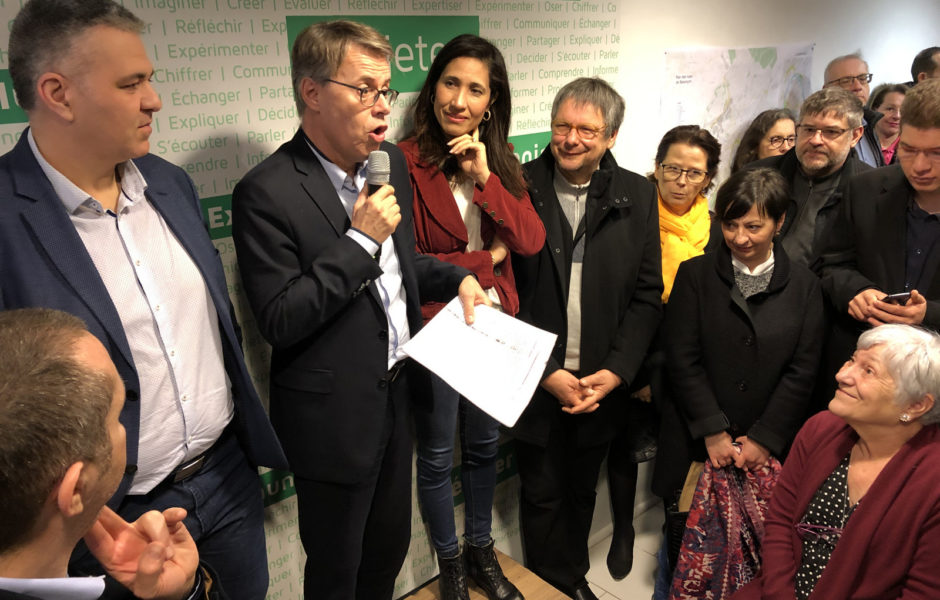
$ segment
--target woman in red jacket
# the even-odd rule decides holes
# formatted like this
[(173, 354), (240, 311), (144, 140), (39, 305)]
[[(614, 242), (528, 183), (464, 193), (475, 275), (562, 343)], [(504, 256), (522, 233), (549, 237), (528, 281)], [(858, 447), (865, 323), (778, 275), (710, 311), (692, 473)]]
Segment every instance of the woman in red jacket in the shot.
[(937, 599), (940, 586), (940, 447), (940, 335), (907, 325), (886, 324), (872, 328), (861, 335), (855, 352), (835, 376), (839, 386), (827, 410), (810, 419), (798, 434), (773, 493), (765, 523), (760, 576), (735, 594), (732, 600)]
[[(414, 107), (414, 129), (400, 145), (408, 163), (414, 194), (414, 225), (418, 251), (470, 269), (498, 308), (513, 316), (519, 307), (508, 253), (537, 254), (544, 242), (544, 228), (530, 202), (519, 163), (507, 141), (511, 111), (511, 98), (504, 58), (495, 46), (483, 38), (467, 34), (452, 39), (437, 54)], [(465, 600), (469, 599), (454, 519), (451, 479), (455, 426), (459, 416), (462, 461), (461, 476), (465, 507), (466, 569), (492, 600), (522, 600), (518, 590), (503, 576), (495, 557), (491, 535), (492, 507), (496, 479), (495, 460), (498, 447), (498, 423), (437, 378), (433, 379), (433, 407), (416, 409), (418, 492), (441, 569), (440, 585), (443, 599)], [(422, 307), (425, 319), (431, 319), (443, 305), (429, 302)]]

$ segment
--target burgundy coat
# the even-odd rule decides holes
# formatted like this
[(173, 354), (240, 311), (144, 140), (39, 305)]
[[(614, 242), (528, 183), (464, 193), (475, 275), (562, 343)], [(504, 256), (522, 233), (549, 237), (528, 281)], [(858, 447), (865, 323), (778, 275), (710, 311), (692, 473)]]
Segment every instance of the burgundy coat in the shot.
[[(930, 424), (905, 444), (884, 468), (856, 508), (809, 600), (936, 599), (940, 587), (940, 427)], [(825, 410), (810, 419), (797, 435), (773, 495), (766, 520), (761, 575), (733, 596), (732, 600), (781, 599), (793, 600), (794, 596), (794, 578), (801, 559), (802, 541), (795, 529), (814, 494), (856, 442), (859, 436), (840, 418)]]
[[(468, 234), (447, 179), (436, 167), (423, 163), (419, 158), (416, 139), (410, 138), (398, 144), (405, 156), (414, 193), (413, 200), (414, 222), (417, 251), (466, 268), (473, 272), (484, 289), (495, 287), (504, 313), (514, 316), (518, 311), (519, 303), (509, 256), (494, 268), (491, 255), (487, 250), (467, 252)], [(545, 229), (526, 192), (522, 198), (516, 198), (504, 188), (498, 176), (493, 172), (484, 187), (474, 186), (473, 203), (481, 208), (481, 234), (484, 244), (488, 244), (497, 233), (512, 253), (530, 257), (540, 251), (544, 243)], [(427, 302), (421, 307), (425, 322), (433, 317), (445, 304), (436, 302)]]

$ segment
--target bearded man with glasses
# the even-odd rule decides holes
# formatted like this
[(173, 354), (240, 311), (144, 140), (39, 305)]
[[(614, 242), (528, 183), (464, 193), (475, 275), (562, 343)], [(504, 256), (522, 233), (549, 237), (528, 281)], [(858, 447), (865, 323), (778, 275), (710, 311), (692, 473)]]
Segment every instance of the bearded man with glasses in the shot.
[(791, 201), (779, 238), (791, 260), (812, 267), (818, 260), (820, 250), (848, 182), (853, 176), (871, 168), (851, 154), (863, 134), (862, 119), (862, 107), (858, 99), (849, 92), (837, 87), (829, 87), (810, 95), (803, 103), (796, 127), (796, 145), (786, 153), (754, 162), (749, 167), (771, 167), (779, 170), (791, 186)]
[[(909, 91), (902, 104), (898, 164), (866, 173), (852, 180), (846, 190), (842, 205), (822, 255), (822, 281), (823, 289), (839, 316), (833, 347), (833, 366), (850, 353), (852, 345), (860, 332), (885, 323), (904, 323), (940, 330), (940, 191), (940, 79), (931, 79), (920, 83)], [(904, 294), (894, 299), (885, 296)]]

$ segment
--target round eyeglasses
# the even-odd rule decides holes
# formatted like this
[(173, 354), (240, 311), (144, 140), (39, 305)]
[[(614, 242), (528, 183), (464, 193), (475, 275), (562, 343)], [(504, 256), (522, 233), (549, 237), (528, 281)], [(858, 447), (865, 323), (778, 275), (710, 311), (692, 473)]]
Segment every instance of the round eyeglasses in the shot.
[(582, 140), (591, 140), (605, 130), (602, 128), (594, 128), (583, 125), (581, 126), (574, 126), (568, 123), (560, 122), (555, 122), (550, 125), (552, 134), (564, 137), (568, 136), (572, 129), (574, 129)]
[(768, 141), (771, 148), (775, 149), (779, 148), (785, 144), (789, 147), (792, 147), (795, 143), (796, 135), (791, 135), (789, 136), (771, 136)]

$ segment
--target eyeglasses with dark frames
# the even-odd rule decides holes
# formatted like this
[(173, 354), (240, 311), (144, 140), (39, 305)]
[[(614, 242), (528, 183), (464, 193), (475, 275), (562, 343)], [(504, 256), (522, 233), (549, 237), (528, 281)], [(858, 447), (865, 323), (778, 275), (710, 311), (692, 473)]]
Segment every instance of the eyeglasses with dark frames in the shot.
[(813, 138), (819, 131), (823, 139), (827, 141), (834, 141), (847, 132), (852, 130), (850, 128), (822, 127), (817, 127), (809, 125), (800, 124), (796, 126), (797, 133), (800, 137)]
[(676, 165), (662, 163), (660, 165), (664, 180), (669, 182), (676, 181), (685, 173), (688, 182), (693, 184), (700, 183), (706, 179), (707, 172), (696, 169), (683, 169)]
[(378, 89), (370, 87), (361, 87), (327, 78), (325, 81), (346, 87), (354, 90), (359, 93), (360, 101), (365, 107), (372, 107), (377, 103), (380, 97), (384, 96), (390, 106), (398, 97), (400, 92), (391, 88), (383, 89)]
[(789, 136), (771, 136), (769, 139), (769, 144), (771, 148), (776, 149), (780, 148), (784, 143), (791, 147), (795, 144), (796, 135), (791, 135)]
[(853, 84), (853, 82), (857, 81), (862, 84), (870, 83), (874, 76), (870, 73), (860, 74), (860, 75), (844, 77), (832, 80), (824, 84), (824, 87), (835, 85), (837, 85), (843, 88), (850, 88)]

